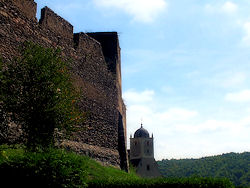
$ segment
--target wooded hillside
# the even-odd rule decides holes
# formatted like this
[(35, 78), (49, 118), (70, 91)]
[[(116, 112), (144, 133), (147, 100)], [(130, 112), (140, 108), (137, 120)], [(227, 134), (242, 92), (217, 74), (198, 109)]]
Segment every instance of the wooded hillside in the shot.
[(188, 177), (192, 176), (207, 177), (224, 177), (228, 178), (237, 186), (243, 186), (250, 187), (250, 152), (246, 152), (242, 153), (231, 153), (219, 155), (218, 156), (206, 157), (198, 159), (188, 159), (174, 160), (176, 159), (158, 161), (159, 168), (162, 174), (166, 177)]

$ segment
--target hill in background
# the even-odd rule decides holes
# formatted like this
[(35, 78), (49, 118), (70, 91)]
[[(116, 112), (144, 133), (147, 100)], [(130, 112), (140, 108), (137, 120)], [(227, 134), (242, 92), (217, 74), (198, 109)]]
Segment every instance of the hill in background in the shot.
[(243, 153), (231, 153), (219, 155), (218, 156), (206, 157), (198, 159), (182, 159), (178, 160), (174, 159), (168, 160), (157, 161), (160, 171), (164, 177), (190, 177), (194, 176), (203, 177), (225, 177), (230, 179), (235, 185), (240, 186), (245, 186), (250, 187), (250, 152), (245, 152)]

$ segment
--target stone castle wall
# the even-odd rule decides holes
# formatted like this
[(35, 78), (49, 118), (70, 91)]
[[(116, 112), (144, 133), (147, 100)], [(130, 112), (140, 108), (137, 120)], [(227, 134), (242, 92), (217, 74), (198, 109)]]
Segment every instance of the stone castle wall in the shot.
[(36, 16), (36, 3), (32, 0), (0, 0), (0, 55), (6, 61), (10, 61), (15, 56), (19, 55), (19, 47), (26, 41), (31, 41), (39, 44), (45, 47), (56, 48), (61, 48), (63, 57), (71, 59), (72, 63), (72, 76), (75, 81), (75, 85), (81, 90), (82, 94), (80, 104), (80, 110), (87, 113), (87, 118), (83, 125), (85, 129), (79, 132), (75, 132), (71, 140), (65, 140), (63, 143), (64, 147), (86, 154), (108, 164), (118, 165), (125, 170), (128, 168), (126, 148), (126, 110), (122, 99), (121, 82), (121, 71), (120, 50), (118, 36), (117, 32), (85, 33), (77, 33), (73, 34), (73, 26), (68, 22), (59, 16), (47, 7), (43, 8), (41, 12), (41, 18), (38, 23)]

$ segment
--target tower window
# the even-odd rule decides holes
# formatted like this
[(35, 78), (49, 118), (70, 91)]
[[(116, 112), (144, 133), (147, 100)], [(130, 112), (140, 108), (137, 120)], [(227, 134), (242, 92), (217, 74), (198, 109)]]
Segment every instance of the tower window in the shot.
[(149, 146), (149, 141), (147, 141), (147, 146)]
[(147, 165), (147, 171), (151, 170), (150, 169), (150, 165)]

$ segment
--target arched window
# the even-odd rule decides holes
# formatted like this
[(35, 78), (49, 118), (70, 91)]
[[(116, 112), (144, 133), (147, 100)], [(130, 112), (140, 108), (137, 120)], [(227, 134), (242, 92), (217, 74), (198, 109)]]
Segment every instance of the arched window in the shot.
[(147, 165), (147, 171), (151, 170), (150, 169), (150, 165)]

